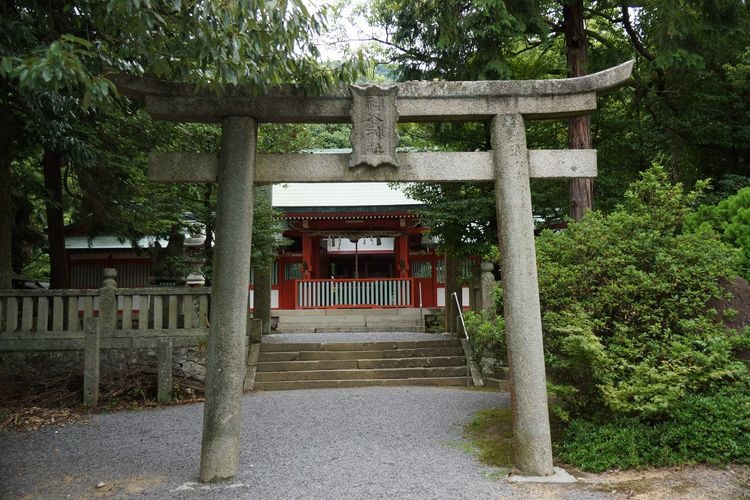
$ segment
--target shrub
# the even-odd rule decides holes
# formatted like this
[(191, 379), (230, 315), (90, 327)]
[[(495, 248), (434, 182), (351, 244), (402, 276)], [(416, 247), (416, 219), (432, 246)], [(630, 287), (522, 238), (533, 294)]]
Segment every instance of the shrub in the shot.
[(582, 419), (575, 419), (570, 422), (560, 439), (556, 444), (556, 452), (561, 459), (568, 463), (574, 464), (584, 470), (596, 472), (617, 468), (619, 469), (638, 468), (645, 465), (662, 466), (679, 462), (668, 449), (661, 447), (657, 441), (658, 435), (655, 429), (634, 417), (620, 417), (608, 422), (597, 423)]
[(559, 384), (575, 386), (565, 399), (573, 415), (604, 407), (616, 414), (663, 415), (686, 394), (712, 389), (747, 376), (745, 366), (733, 358), (730, 342), (723, 327), (714, 318), (715, 312), (706, 309), (707, 300), (722, 295), (719, 278), (729, 278), (735, 263), (735, 253), (719, 241), (715, 233), (704, 229), (691, 234), (682, 232), (683, 222), (699, 193), (685, 193), (680, 185), (670, 185), (663, 169), (655, 167), (647, 171), (625, 194), (625, 203), (610, 214), (591, 213), (580, 223), (571, 223), (566, 231), (560, 233), (544, 232), (537, 241), (540, 287), (548, 365), (553, 379)]
[(477, 313), (469, 311), (465, 313), (464, 318), (467, 331), (469, 335), (469, 339), (474, 351), (477, 362), (480, 362), (482, 357), (492, 357), (499, 360), (506, 360), (505, 325), (503, 318), (499, 315), (493, 319), (483, 312)]
[(739, 190), (736, 194), (725, 199), (714, 205), (703, 205), (694, 213), (687, 217), (686, 224), (687, 229), (691, 231), (697, 231), (709, 228), (717, 232), (725, 243), (737, 248), (740, 252), (739, 272), (745, 279), (750, 279), (750, 186)]
[(584, 469), (597, 472), (614, 468), (625, 468), (687, 464), (699, 462), (718, 464), (731, 462), (750, 463), (750, 396), (745, 392), (724, 391), (713, 395), (690, 395), (675, 406), (669, 419), (653, 422), (636, 417), (618, 417), (606, 422), (594, 422), (580, 418), (571, 421), (558, 442), (557, 449), (559, 457)]
[[(739, 435), (723, 423), (728, 415), (736, 429), (747, 429), (750, 416), (745, 410), (750, 402), (747, 367), (732, 354), (735, 345), (706, 302), (723, 294), (719, 280), (731, 278), (737, 262), (735, 251), (723, 243), (711, 228), (703, 224), (690, 233), (683, 229), (701, 191), (686, 193), (680, 185), (671, 185), (663, 168), (653, 167), (627, 190), (624, 203), (609, 215), (593, 212), (561, 233), (545, 232), (536, 240), (547, 366), (557, 403), (555, 413), (568, 425), (558, 449), (563, 458), (588, 469), (702, 461), (746, 460), (750, 451)], [(731, 416), (733, 404), (742, 408)]]

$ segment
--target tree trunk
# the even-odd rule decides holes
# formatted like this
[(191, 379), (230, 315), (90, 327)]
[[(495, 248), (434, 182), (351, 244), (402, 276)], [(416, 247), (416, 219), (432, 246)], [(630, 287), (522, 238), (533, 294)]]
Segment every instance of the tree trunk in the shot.
[(456, 293), (460, 302), (462, 298), (461, 288), (459, 284), (459, 260), (447, 250), (445, 258), (445, 314), (446, 332), (454, 333), (457, 332), (458, 310), (454, 299), (452, 295)]
[(47, 195), (46, 199), (47, 231), (50, 261), (50, 288), (69, 288), (69, 277), (65, 246), (62, 187), (62, 159), (60, 155), (45, 148), (42, 162), (44, 177), (44, 183)]
[(12, 135), (10, 115), (10, 110), (3, 106), (0, 110), (3, 118), (0, 124), (0, 180), (0, 226), (0, 289), (11, 289), (13, 268), (12, 257), (12, 229), (14, 218), (11, 184), (11, 148), (10, 139)]
[[(587, 39), (584, 27), (584, 15), (583, 0), (563, 0), (563, 23), (566, 45), (567, 71), (568, 77), (577, 77), (586, 75), (587, 51)], [(570, 181), (569, 190), (569, 215), (576, 220), (580, 220), (586, 212), (592, 208), (593, 188), (593, 178), (577, 178)], [(592, 145), (590, 129), (590, 115), (574, 117), (569, 119), (568, 139), (568, 148), (573, 149), (591, 149)]]
[(214, 219), (213, 210), (215, 208), (211, 201), (211, 197), (213, 185), (204, 186), (203, 197), (203, 202), (205, 229), (204, 254), (203, 272), (206, 279), (205, 286), (211, 286), (213, 265), (212, 257), (213, 253)]

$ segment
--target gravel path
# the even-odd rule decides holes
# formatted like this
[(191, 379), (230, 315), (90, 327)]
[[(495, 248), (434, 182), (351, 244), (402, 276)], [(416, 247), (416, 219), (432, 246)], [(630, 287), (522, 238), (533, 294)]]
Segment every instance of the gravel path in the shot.
[(200, 448), (201, 404), (93, 416), (89, 422), (73, 424), (61, 429), (48, 428), (32, 433), (0, 432), (0, 498), (91, 498), (95, 497), (303, 499), (401, 499), (563, 498), (578, 499), (744, 498), (749, 494), (750, 468), (743, 466), (721, 469), (699, 467), (584, 474), (583, 481), (576, 484), (511, 484), (503, 478), (505, 471), (484, 466), (466, 451), (461, 429), (476, 411), (510, 404), (507, 394), (448, 388), (417, 387), (371, 388), (260, 392), (243, 396), (242, 460), (238, 476), (231, 482), (209, 485), (197, 484)]
[[(233, 482), (208, 486), (195, 484), (198, 469), (202, 412), (201, 404), (94, 416), (90, 422), (24, 434), (0, 433), (0, 498), (25, 496), (49, 498), (109, 495), (114, 496), (252, 498), (494, 498), (512, 495), (514, 486), (497, 477), (498, 470), (486, 467), (461, 448), (463, 427), (477, 410), (509, 404), (507, 394), (442, 388), (401, 387), (262, 392), (244, 396), (241, 469)], [(97, 483), (107, 483), (97, 489)]]
[(94, 416), (90, 422), (70, 425), (60, 430), (48, 429), (30, 433), (0, 433), (0, 498), (58, 498), (135, 497), (148, 498), (355, 499), (424, 499), (540, 498), (599, 499), (744, 498), (749, 494), (750, 468), (742, 465), (724, 469), (697, 467), (584, 474), (583, 481), (576, 484), (511, 484), (503, 478), (504, 471), (484, 466), (464, 450), (466, 442), (461, 438), (462, 428), (476, 410), (509, 404), (507, 394), (431, 387), (373, 388), (259, 392), (244, 396), (243, 446), (240, 472), (232, 482), (204, 486), (197, 483), (202, 404)]

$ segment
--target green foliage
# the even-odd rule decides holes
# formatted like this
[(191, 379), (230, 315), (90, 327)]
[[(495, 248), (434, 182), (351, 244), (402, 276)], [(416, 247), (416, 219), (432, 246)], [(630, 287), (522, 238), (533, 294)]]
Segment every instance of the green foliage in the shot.
[(636, 468), (697, 463), (722, 464), (731, 462), (738, 463), (750, 463), (750, 395), (746, 392), (723, 391), (715, 394), (689, 395), (675, 405), (668, 420), (653, 422), (636, 417), (617, 417), (612, 420), (594, 422), (579, 418), (570, 422), (557, 444), (557, 452), (561, 459), (589, 471), (598, 472), (615, 468)]
[(749, 74), (750, 12), (746, 3), (739, 0), (724, 0), (713, 2), (695, 2), (688, 0), (657, 0), (642, 9), (631, 20), (634, 24), (632, 37), (638, 55), (643, 58), (635, 75), (641, 89), (635, 104), (648, 112), (648, 126), (656, 134), (654, 147), (669, 159), (669, 165), (675, 176), (686, 181), (707, 177), (720, 178), (727, 173), (741, 173), (748, 165), (747, 141), (750, 133), (748, 114), (750, 94)]
[(503, 79), (509, 76), (508, 60), (514, 48), (509, 41), (522, 40), (529, 36), (543, 36), (546, 30), (541, 12), (530, 3), (493, 0), (474, 2), (462, 0), (413, 2), (402, 0), (379, 0), (373, 4), (372, 22), (385, 28), (393, 36), (385, 42), (394, 49), (394, 59), (399, 65), (402, 79), (426, 78), (461, 79)]
[(465, 324), (474, 353), (478, 362), (484, 357), (491, 357), (500, 360), (506, 360), (505, 322), (502, 316), (490, 317), (485, 312), (477, 313), (469, 311), (464, 314)]
[(259, 125), (258, 135), (257, 150), (261, 153), (292, 153), (299, 152), (310, 147), (316, 141), (316, 134), (312, 133), (315, 126), (299, 124), (280, 124), (264, 123)]
[(312, 140), (306, 146), (306, 148), (329, 149), (346, 149), (351, 148), (351, 142), (350, 138), (351, 132), (351, 124), (315, 124), (311, 125), (306, 125)]
[[(536, 240), (547, 364), (557, 403), (555, 414), (568, 424), (560, 445), (561, 458), (588, 469), (705, 461), (748, 460), (747, 447), (736, 430), (750, 426), (750, 379), (746, 366), (734, 356), (735, 342), (707, 307), (709, 299), (723, 296), (719, 281), (730, 278), (737, 259), (734, 251), (722, 243), (714, 232), (699, 226), (693, 233), (683, 230), (701, 192), (685, 192), (680, 184), (671, 185), (663, 168), (656, 166), (643, 173), (625, 194), (625, 201), (609, 215), (593, 212), (561, 233), (546, 231)], [(733, 427), (723, 425), (726, 416)]]
[(540, 287), (548, 361), (553, 379), (560, 384), (575, 387), (560, 400), (573, 416), (602, 407), (613, 414), (658, 416), (666, 414), (673, 405), (687, 394), (709, 390), (747, 377), (745, 367), (732, 359), (730, 343), (725, 332), (706, 307), (707, 300), (722, 295), (718, 279), (730, 277), (735, 263), (734, 252), (720, 242), (711, 231), (683, 232), (682, 225), (700, 193), (685, 193), (680, 185), (670, 185), (662, 168), (652, 167), (627, 191), (623, 205), (609, 215), (593, 212), (582, 222), (573, 224), (562, 233), (545, 232), (537, 241)]
[(278, 248), (287, 245), (291, 242), (280, 237), (284, 227), (283, 221), (280, 213), (273, 208), (267, 197), (261, 196), (256, 196), (253, 219), (251, 263), (253, 269), (258, 271), (263, 270), (270, 269), (276, 257)]
[(621, 417), (608, 422), (593, 422), (586, 420), (572, 420), (556, 445), (556, 452), (561, 459), (586, 471), (601, 472), (610, 469), (624, 469), (650, 466), (662, 466), (679, 463), (673, 455), (671, 450), (659, 445), (658, 434), (653, 427), (634, 417)]
[(417, 210), (426, 227), (430, 227), (430, 233), (437, 236), (439, 250), (459, 256), (483, 255), (495, 244), (497, 231), (493, 190), (486, 185), (477, 183), (455, 184), (437, 184), (416, 183), (405, 185), (404, 190), (409, 197), (424, 203), (425, 207)]
[(687, 219), (687, 229), (695, 231), (705, 231), (710, 229), (718, 233), (722, 241), (738, 249), (740, 253), (739, 272), (746, 279), (750, 278), (750, 187), (745, 187), (732, 196), (721, 201), (715, 205), (703, 205)]
[(246, 0), (228, 3), (214, 2), (161, 0), (144, 3), (137, 1), (104, 2), (80, 0), (60, 3), (52, 8), (43, 3), (32, 1), (11, 2), (4, 11), (4, 27), (13, 34), (26, 33), (25, 50), (17, 50), (18, 44), (3, 51), (0, 63), (0, 76), (16, 82), (21, 92), (80, 92), (83, 107), (108, 102), (116, 90), (107, 77), (114, 72), (215, 85), (246, 83), (259, 92), (283, 83), (293, 83), (318, 93), (342, 81), (351, 81), (364, 68), (360, 59), (336, 66), (319, 63), (319, 52), (312, 42), (326, 27), (326, 11), (310, 13), (302, 0), (286, 0), (280, 3)]

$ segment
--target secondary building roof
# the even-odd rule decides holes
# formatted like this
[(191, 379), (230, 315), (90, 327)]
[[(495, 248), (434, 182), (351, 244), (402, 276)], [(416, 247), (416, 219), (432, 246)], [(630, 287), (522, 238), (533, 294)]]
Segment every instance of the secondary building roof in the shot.
[(391, 187), (386, 182), (373, 182), (369, 183), (319, 183), (311, 184), (301, 183), (279, 184), (273, 186), (273, 206), (289, 208), (296, 207), (343, 207), (419, 205), (423, 204), (408, 197), (400, 189)]
[[(76, 236), (66, 236), (65, 241), (65, 246), (67, 250), (100, 249), (129, 249), (134, 248), (129, 240), (120, 240), (117, 236), (101, 235), (91, 238), (86, 235), (78, 235)], [(161, 246), (167, 246), (168, 240), (151, 236), (141, 238), (138, 242), (138, 247), (144, 248), (152, 247), (158, 241)]]

